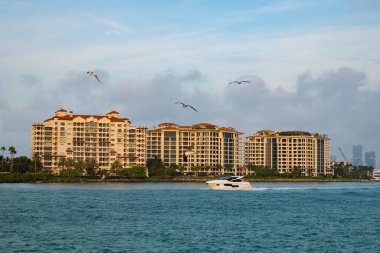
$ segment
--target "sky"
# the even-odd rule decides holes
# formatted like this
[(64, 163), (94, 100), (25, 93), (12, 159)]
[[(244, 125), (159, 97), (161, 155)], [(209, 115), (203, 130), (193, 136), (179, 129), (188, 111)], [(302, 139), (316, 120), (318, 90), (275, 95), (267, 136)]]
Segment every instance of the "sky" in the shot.
[[(374, 151), (380, 156), (380, 1), (373, 0), (263, 1), (171, 0), (113, 1), (92, 1), (0, 0), (0, 146), (15, 146), (18, 155), (30, 155), (30, 131), (32, 122), (41, 122), (51, 117), (60, 106), (77, 114), (89, 114), (104, 115), (112, 109), (119, 111), (121, 117), (128, 117), (134, 126), (152, 127), (164, 122), (188, 125), (205, 122), (227, 127), (233, 127), (249, 136), (262, 129), (283, 130), (300, 130), (328, 135), (331, 140), (331, 154), (342, 160), (338, 147), (344, 151), (347, 157), (352, 158), (352, 144), (363, 144), (363, 152)], [(194, 106), (199, 112), (182, 108), (174, 103), (180, 101)], [(85, 73), (94, 70), (101, 80), (102, 85)], [(234, 86), (227, 84), (235, 80), (249, 80), (252, 82)]]

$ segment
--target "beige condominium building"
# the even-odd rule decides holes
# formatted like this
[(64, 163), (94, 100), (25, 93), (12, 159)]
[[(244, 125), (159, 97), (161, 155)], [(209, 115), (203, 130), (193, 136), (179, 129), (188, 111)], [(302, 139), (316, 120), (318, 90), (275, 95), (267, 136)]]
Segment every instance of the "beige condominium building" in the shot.
[(290, 172), (295, 168), (300, 168), (303, 176), (332, 175), (333, 173), (330, 163), (330, 139), (325, 135), (313, 134), (302, 131), (282, 131), (262, 130), (251, 136), (246, 137), (245, 148), (245, 163), (276, 169), (280, 173)]
[(146, 162), (146, 139), (147, 127), (134, 127), (128, 118), (120, 118), (118, 112), (113, 110), (105, 115), (84, 115), (74, 114), (71, 110), (68, 114), (65, 109), (58, 109), (52, 118), (47, 119), (42, 123), (33, 123), (31, 131), (31, 158), (36, 152), (40, 155), (42, 164), (45, 171), (59, 173), (58, 161), (62, 158), (78, 160), (95, 159), (98, 163), (100, 169), (110, 170), (111, 164), (117, 160), (122, 164), (123, 168), (127, 168), (133, 166), (145, 166)]
[[(147, 159), (151, 159), (156, 157), (161, 158), (166, 165), (174, 164), (184, 166), (186, 172), (190, 172), (194, 167), (198, 167), (201, 174), (211, 174), (238, 173), (243, 164), (243, 154), (242, 133), (237, 131), (233, 128), (219, 127), (215, 125), (207, 123), (202, 123), (189, 126), (182, 126), (172, 123), (162, 123), (156, 128), (147, 131)], [(186, 160), (184, 156), (186, 149), (191, 146), (195, 154), (189, 155)]]

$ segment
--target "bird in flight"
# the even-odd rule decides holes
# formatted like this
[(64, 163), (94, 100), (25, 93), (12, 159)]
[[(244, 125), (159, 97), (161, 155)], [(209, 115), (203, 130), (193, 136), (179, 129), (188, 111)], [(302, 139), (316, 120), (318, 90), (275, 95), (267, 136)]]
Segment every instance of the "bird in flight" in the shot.
[(91, 71), (87, 71), (87, 74), (96, 78), (99, 83), (101, 84), (101, 83), (100, 79), (99, 79), (97, 74), (95, 72)]
[(182, 104), (183, 109), (184, 108), (189, 107), (193, 109), (194, 111), (198, 112), (193, 106), (185, 104), (181, 102), (177, 102), (174, 104)]
[(247, 80), (244, 80), (240, 81), (234, 81), (227, 83), (230, 84), (235, 84), (239, 85), (243, 83), (250, 83), (252, 82)]
[(195, 154), (196, 154), (193, 150), (193, 145), (188, 147), (187, 147), (183, 155), (183, 161), (186, 162), (188, 161), (188, 156)]

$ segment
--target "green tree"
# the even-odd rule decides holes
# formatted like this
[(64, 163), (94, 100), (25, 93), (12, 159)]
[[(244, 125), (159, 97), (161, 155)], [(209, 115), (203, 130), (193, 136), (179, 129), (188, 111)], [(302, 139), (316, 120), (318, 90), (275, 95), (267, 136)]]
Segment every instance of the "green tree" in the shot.
[(161, 159), (156, 156), (156, 157), (152, 159), (148, 159), (147, 162), (147, 166), (149, 174), (149, 176), (164, 176), (165, 174), (165, 166)]
[(64, 165), (65, 169), (74, 169), (74, 167), (75, 161), (71, 158), (66, 159), (64, 161)]
[(231, 169), (233, 169), (233, 165), (229, 164), (225, 164), (227, 165), (224, 165), (224, 170), (226, 174), (226, 172), (230, 173), (234, 173), (235, 172)]
[(292, 171), (292, 173), (291, 171), (292, 177), (298, 178), (301, 177), (302, 173), (301, 175), (301, 168), (297, 166), (295, 166)]
[(5, 159), (4, 154), (6, 150), (6, 147), (4, 146), (2, 146), (0, 150), (2, 151), (2, 171), (6, 171), (4, 169), (4, 161)]
[(121, 173), (120, 172), (123, 168), (122, 163), (121, 165), (120, 161), (116, 160), (111, 164), (111, 171), (117, 174)]
[(97, 162), (94, 158), (90, 158), (92, 159), (86, 159), (85, 162), (85, 170), (87, 175), (91, 176), (95, 176), (97, 170), (99, 166)]
[(142, 179), (146, 178), (146, 175), (145, 168), (137, 166), (136, 166), (126, 169), (126, 177), (132, 179)]
[(333, 165), (334, 175), (334, 177), (344, 177), (342, 178), (348, 177), (349, 172), (350, 164), (345, 164), (342, 162), (341, 162)]
[(100, 169), (99, 171), (98, 169), (97, 175), (101, 176), (103, 178), (107, 177), (108, 175), (109, 177), (109, 171), (104, 169)]
[[(70, 158), (66, 159), (61, 159), (59, 162), (61, 167), (63, 162), (64, 166), (64, 168), (61, 172), (60, 170), (60, 174), (65, 176), (68, 177), (78, 177), (81, 175), (80, 166), (77, 162)], [(82, 162), (83, 164), (83, 161)]]
[(203, 168), (200, 166), (195, 166), (193, 167), (192, 168), (193, 173), (194, 171), (195, 177), (199, 177), (198, 176), (199, 171)]
[(59, 171), (58, 174), (61, 174), (61, 171), (65, 170), (66, 160), (66, 158), (65, 157), (61, 157), (58, 162), (58, 167)]
[(81, 176), (82, 175), (85, 169), (85, 162), (82, 160), (76, 160), (78, 161), (74, 162), (74, 167), (78, 172)]
[(11, 157), (10, 164), (10, 172), (13, 172), (13, 162), (14, 156), (17, 152), (14, 146), (10, 146), (8, 149), (9, 152)]
[(17, 172), (21, 173), (25, 173), (30, 169), (31, 161), (28, 157), (24, 156), (19, 156), (21, 157), (15, 157), (14, 160), (14, 165), (16, 166), (17, 170)]
[(169, 177), (173, 177), (177, 176), (179, 171), (180, 171), (179, 166), (175, 164), (171, 164), (170, 166), (165, 168), (165, 175)]
[(40, 170), (42, 166), (41, 162), (41, 158), (39, 153), (37, 152), (35, 152), (32, 157), (32, 160), (34, 164), (34, 173), (37, 173), (37, 167), (38, 165), (38, 170)]
[(218, 175), (221, 175), (222, 173), (222, 168), (223, 168), (221, 164), (217, 163), (219, 164), (216, 164), (215, 168), (217, 169), (218, 173)]
[(269, 176), (272, 175), (272, 170), (268, 168), (261, 166), (256, 166), (255, 170), (254, 168), (255, 174), (256, 176), (260, 178), (264, 178)]
[(371, 176), (373, 171), (373, 168), (368, 166), (354, 166), (351, 171), (350, 171), (348, 175), (350, 178), (359, 179), (370, 179)]
[(69, 168), (67, 168), (61, 172), (61, 176), (62, 175), (66, 177), (70, 177), (72, 178), (79, 177), (81, 174), (79, 170), (73, 167)]

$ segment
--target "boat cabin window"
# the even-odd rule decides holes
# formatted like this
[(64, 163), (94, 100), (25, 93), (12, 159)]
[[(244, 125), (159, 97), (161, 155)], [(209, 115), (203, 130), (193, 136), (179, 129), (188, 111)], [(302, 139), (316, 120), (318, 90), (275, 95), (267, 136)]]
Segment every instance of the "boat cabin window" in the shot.
[(230, 176), (225, 176), (227, 177), (222, 177), (218, 180), (226, 180), (230, 181), (234, 178)]
[(227, 177), (222, 177), (218, 180), (225, 180), (233, 182), (242, 182), (241, 178), (236, 176), (225, 176)]

